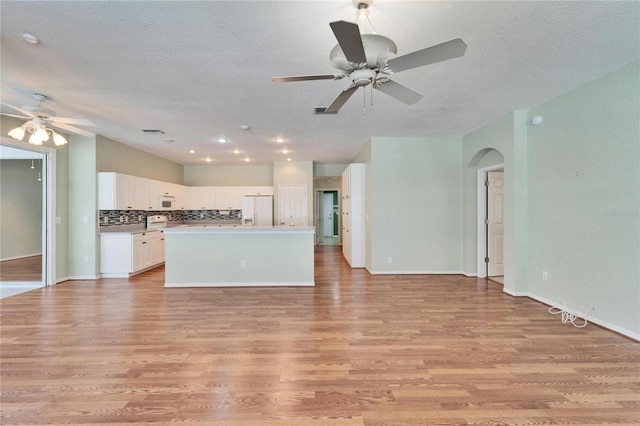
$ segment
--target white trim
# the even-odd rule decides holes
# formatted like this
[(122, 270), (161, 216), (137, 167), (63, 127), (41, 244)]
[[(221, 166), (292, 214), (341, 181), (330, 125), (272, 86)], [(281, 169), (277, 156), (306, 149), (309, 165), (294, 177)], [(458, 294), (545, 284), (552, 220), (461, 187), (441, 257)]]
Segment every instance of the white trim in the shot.
[(413, 270), (401, 271), (403, 270), (395, 271), (371, 271), (367, 269), (372, 275), (395, 275), (393, 274), (402, 275), (466, 275), (461, 271), (444, 271), (446, 270), (438, 271), (432, 271), (434, 270), (428, 271)]
[(462, 274), (468, 277), (476, 277), (478, 276), (477, 273), (464, 272), (463, 270)]
[(61, 277), (57, 278), (54, 284), (58, 284), (63, 282), (71, 280), (71, 278), (69, 277)]
[(604, 328), (617, 333), (634, 340), (640, 342), (640, 334), (631, 331), (619, 326), (615, 325), (594, 317), (590, 313), (587, 317), (587, 314), (567, 307), (545, 298), (528, 292), (513, 292), (503, 288), (503, 292), (515, 297), (527, 297), (531, 299), (542, 303), (548, 306), (562, 309), (581, 318), (585, 318), (586, 316), (588, 322), (599, 325)]
[(87, 276), (70, 276), (65, 279), (68, 280), (96, 280), (100, 279), (100, 275), (91, 276), (89, 275)]
[(310, 282), (240, 282), (218, 283), (169, 283), (165, 282), (164, 287), (167, 288), (177, 288), (200, 287), (290, 287), (297, 286), (295, 287), (303, 286), (307, 287), (311, 286), (315, 286), (315, 281)]
[(485, 262), (484, 263), (486, 244), (485, 225), (484, 221), (485, 219), (484, 214), (487, 206), (485, 196), (485, 187), (484, 183), (487, 177), (487, 172), (497, 170), (504, 169), (504, 163), (493, 165), (477, 169), (477, 208), (476, 212), (477, 222), (477, 277), (482, 278), (487, 278)]
[(27, 151), (35, 152), (44, 156), (42, 160), (43, 170), (43, 179), (46, 185), (46, 189), (43, 193), (43, 197), (42, 247), (45, 248), (46, 256), (43, 256), (42, 263), (42, 269), (43, 273), (42, 286), (52, 285), (56, 283), (55, 273), (56, 257), (56, 189), (56, 150), (45, 146), (38, 146), (2, 136), (0, 136), (0, 144)]

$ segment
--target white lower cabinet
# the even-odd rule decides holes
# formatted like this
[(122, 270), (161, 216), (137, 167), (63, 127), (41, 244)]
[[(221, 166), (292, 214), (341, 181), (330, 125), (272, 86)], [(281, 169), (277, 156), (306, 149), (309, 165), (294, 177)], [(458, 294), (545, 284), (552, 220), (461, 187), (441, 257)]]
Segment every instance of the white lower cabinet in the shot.
[(101, 274), (103, 278), (125, 278), (147, 270), (162, 264), (165, 256), (164, 233), (160, 231), (152, 231), (136, 234), (124, 233), (102, 234), (100, 239), (101, 241)]

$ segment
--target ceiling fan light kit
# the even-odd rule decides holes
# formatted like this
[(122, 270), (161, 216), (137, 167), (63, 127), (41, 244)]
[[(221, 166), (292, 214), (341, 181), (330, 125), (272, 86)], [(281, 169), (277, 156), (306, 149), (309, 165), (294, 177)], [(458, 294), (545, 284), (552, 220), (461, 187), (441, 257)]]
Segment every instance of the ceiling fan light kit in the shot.
[(89, 126), (95, 126), (90, 120), (61, 117), (57, 117), (55, 111), (41, 106), (41, 102), (48, 100), (48, 96), (38, 93), (32, 93), (32, 98), (38, 101), (38, 105), (23, 106), (22, 108), (9, 104), (1, 103), (19, 112), (24, 115), (18, 115), (2, 113), (2, 115), (28, 120), (24, 124), (9, 131), (8, 135), (17, 140), (22, 140), (28, 132), (31, 135), (28, 140), (29, 143), (35, 145), (41, 145), (52, 137), (55, 145), (60, 146), (68, 143), (67, 139), (48, 126), (52, 126), (66, 131), (84, 136), (94, 136), (94, 134), (70, 125), (71, 124)]
[[(311, 75), (282, 77), (275, 77), (271, 80), (277, 83), (288, 82), (347, 78), (351, 81), (323, 112), (328, 113), (336, 113), (355, 92), (358, 88), (370, 85), (376, 89), (408, 105), (414, 104), (423, 98), (423, 95), (405, 86), (390, 79), (389, 76), (398, 72), (431, 64), (463, 56), (467, 46), (462, 39), (458, 38), (397, 57), (397, 46), (390, 38), (376, 34), (360, 34), (358, 24), (344, 21), (337, 21), (329, 23), (338, 43), (330, 52), (330, 64), (341, 72), (334, 74)], [(364, 14), (368, 17), (368, 9), (372, 0), (353, 0), (359, 15)]]

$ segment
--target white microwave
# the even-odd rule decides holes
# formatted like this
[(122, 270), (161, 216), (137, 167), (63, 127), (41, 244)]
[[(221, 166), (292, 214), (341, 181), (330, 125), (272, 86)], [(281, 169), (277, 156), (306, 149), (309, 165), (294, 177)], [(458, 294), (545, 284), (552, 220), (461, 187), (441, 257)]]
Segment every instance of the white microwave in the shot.
[(160, 195), (158, 198), (158, 209), (161, 210), (175, 210), (175, 196), (169, 195)]

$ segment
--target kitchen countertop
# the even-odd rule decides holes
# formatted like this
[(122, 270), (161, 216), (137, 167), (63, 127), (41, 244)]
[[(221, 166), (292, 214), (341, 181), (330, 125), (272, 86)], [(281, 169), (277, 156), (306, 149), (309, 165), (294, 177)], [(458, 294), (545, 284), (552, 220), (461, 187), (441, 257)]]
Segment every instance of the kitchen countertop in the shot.
[(303, 226), (249, 226), (207, 225), (188, 225), (186, 226), (181, 226), (165, 228), (165, 234), (192, 234), (215, 233), (298, 233), (315, 233), (315, 227)]
[(202, 227), (240, 227), (242, 226), (240, 222), (234, 222), (228, 221), (223, 223), (214, 221), (196, 221), (187, 223), (181, 222), (171, 222), (167, 223), (167, 227), (165, 228), (148, 229), (144, 224), (128, 225), (112, 226), (100, 227), (99, 234), (138, 234), (142, 233), (162, 231), (175, 228)]

